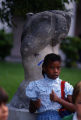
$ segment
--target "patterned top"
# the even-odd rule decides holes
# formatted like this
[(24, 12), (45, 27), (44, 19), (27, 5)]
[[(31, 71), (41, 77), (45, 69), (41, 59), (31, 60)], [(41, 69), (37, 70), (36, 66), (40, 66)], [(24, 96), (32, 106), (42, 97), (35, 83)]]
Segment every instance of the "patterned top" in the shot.
[[(59, 79), (59, 77), (55, 79), (54, 80), (49, 78), (45, 75), (45, 78), (44, 79), (40, 79), (40, 80), (30, 82), (26, 89), (26, 96), (31, 99), (33, 100), (40, 99), (41, 101), (41, 106), (38, 111), (39, 112), (43, 112), (49, 110), (57, 110), (61, 108), (61, 106), (58, 102), (54, 102), (50, 100), (50, 94), (52, 91), (53, 89), (54, 91), (55, 92), (57, 96), (61, 98), (61, 81), (63, 80)], [(65, 97), (67, 97), (67, 95), (72, 95), (73, 89), (72, 85), (71, 85), (67, 82), (65, 82), (65, 90), (64, 88), (65, 93)]]

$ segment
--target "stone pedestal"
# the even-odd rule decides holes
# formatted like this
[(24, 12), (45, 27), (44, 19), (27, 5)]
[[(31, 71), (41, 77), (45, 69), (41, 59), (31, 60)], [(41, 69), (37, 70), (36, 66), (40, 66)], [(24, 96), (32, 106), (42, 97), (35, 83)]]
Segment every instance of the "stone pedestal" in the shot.
[(19, 109), (11, 107), (9, 107), (9, 115), (8, 120), (36, 120), (36, 113), (33, 114), (29, 113), (30, 112), (26, 109)]

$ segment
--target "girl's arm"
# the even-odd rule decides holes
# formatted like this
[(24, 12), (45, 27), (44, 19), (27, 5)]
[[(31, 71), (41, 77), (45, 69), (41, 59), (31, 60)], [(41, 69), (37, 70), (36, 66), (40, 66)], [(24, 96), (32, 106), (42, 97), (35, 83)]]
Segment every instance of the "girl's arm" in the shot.
[(75, 112), (75, 108), (74, 104), (71, 103), (61, 98), (58, 98), (57, 101), (58, 102), (65, 108), (70, 111), (73, 112)]
[(67, 96), (68, 100), (69, 101), (63, 100), (65, 99), (60, 98), (55, 94), (53, 90), (52, 89), (52, 93), (50, 95), (50, 100), (56, 102), (57, 102), (63, 106), (63, 107), (72, 112), (75, 112), (75, 108), (74, 104), (71, 103), (71, 97), (73, 96), (69, 95), (71, 96)]
[(36, 112), (37, 109), (39, 109), (41, 104), (40, 99), (38, 99), (34, 101), (32, 100), (30, 100), (29, 108), (29, 112), (32, 113)]

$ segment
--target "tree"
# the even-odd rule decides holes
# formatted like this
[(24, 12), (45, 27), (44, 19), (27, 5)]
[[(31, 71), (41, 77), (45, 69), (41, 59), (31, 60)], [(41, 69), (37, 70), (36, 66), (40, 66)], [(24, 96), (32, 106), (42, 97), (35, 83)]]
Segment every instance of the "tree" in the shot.
[(21, 16), (25, 17), (26, 13), (30, 12), (34, 12), (34, 13), (43, 11), (48, 10), (53, 10), (51, 9), (56, 10), (65, 10), (65, 6), (64, 4), (65, 2), (68, 3), (68, 0), (4, 0), (6, 1), (2, 0), (2, 3), (1, 1), (2, 6), (0, 8), (0, 16), (1, 20), (3, 23), (6, 22), (9, 24), (7, 25), (11, 25), (12, 21), (11, 21), (13, 16)]

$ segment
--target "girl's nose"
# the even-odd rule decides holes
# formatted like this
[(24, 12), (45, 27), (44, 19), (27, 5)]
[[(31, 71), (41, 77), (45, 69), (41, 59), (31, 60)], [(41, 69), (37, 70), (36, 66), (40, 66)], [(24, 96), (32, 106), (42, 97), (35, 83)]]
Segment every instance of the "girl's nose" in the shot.
[(56, 68), (53, 70), (56, 72), (59, 70)]

